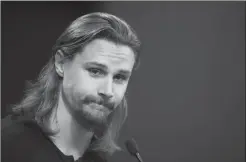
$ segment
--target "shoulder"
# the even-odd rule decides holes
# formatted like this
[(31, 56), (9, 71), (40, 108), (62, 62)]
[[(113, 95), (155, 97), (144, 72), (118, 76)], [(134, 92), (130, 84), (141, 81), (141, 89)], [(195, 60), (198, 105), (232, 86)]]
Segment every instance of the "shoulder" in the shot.
[(58, 162), (62, 161), (59, 151), (57, 149), (47, 136), (35, 121), (23, 118), (24, 119), (18, 120), (7, 121), (7, 123), (3, 124), (1, 136), (2, 136), (1, 141), (1, 156), (2, 154), (1, 160), (4, 162), (17, 162), (21, 161), (30, 162), (46, 162), (44, 161)]
[(2, 122), (1, 135), (1, 139), (3, 146), (5, 146), (4, 144), (6, 143), (8, 147), (11, 147), (11, 145), (17, 146), (15, 145), (19, 144), (25, 144), (26, 146), (30, 143), (33, 143), (37, 140), (31, 140), (37, 138), (41, 132), (39, 129), (37, 124), (34, 123), (36, 122), (29, 120), (14, 120), (5, 122), (7, 121)]
[(13, 137), (24, 135), (33, 135), (37, 134), (40, 130), (39, 126), (36, 123), (36, 122), (30, 119), (24, 118), (15, 118), (15, 116), (7, 116), (7, 117), (1, 120), (1, 134), (2, 140), (4, 140)]
[(14, 121), (7, 121), (1, 122), (2, 127), (1, 130), (1, 141), (2, 155), (2, 159), (8, 159), (4, 161), (15, 161), (19, 158), (20, 159), (24, 159), (27, 161), (26, 159), (37, 153), (39, 148), (43, 145), (45, 144), (45, 139), (42, 134), (41, 130), (35, 122), (30, 120), (16, 120), (18, 121), (12, 120)]

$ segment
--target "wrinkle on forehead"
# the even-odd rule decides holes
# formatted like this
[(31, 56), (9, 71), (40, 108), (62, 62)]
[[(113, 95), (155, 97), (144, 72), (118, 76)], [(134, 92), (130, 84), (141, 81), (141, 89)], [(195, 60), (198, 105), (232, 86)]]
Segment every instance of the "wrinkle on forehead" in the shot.
[(134, 53), (132, 49), (126, 45), (116, 44), (113, 42), (103, 39), (96, 39), (88, 44), (85, 48), (84, 51), (86, 54), (85, 58), (89, 60), (96, 57), (106, 57), (111, 58), (115, 61), (134, 61)]
[(99, 56), (108, 57), (109, 57), (113, 59), (124, 60), (128, 60), (126, 57), (127, 55), (123, 53), (123, 54), (118, 52), (117, 54), (117, 52), (111, 53), (105, 53), (103, 52), (99, 54)]

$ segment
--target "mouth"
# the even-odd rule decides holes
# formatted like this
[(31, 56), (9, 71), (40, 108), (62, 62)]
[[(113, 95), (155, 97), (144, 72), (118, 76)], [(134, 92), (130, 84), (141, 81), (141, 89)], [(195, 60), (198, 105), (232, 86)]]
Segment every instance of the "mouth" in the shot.
[(103, 105), (101, 104), (93, 103), (91, 103), (88, 105), (94, 109), (101, 111), (105, 111), (106, 109), (108, 112), (109, 109)]

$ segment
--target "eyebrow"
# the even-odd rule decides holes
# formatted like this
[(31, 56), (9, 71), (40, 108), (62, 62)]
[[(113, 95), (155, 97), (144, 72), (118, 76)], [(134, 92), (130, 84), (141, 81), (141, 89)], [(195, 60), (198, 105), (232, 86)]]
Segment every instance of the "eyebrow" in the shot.
[(107, 66), (106, 66), (103, 64), (96, 62), (88, 62), (84, 64), (87, 66), (95, 66), (100, 67), (104, 69), (108, 69)]
[[(87, 66), (96, 66), (106, 70), (109, 68), (105, 65), (97, 62), (88, 62), (84, 64)], [(119, 70), (119, 72), (120, 74), (129, 75), (131, 74), (131, 71), (125, 70)]]

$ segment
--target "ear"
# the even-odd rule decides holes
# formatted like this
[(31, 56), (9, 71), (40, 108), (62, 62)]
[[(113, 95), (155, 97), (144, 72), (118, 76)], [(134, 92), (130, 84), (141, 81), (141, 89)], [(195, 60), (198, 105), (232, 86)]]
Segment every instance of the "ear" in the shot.
[(61, 77), (65, 76), (64, 75), (64, 53), (60, 50), (58, 50), (55, 55), (55, 66), (57, 74)]

